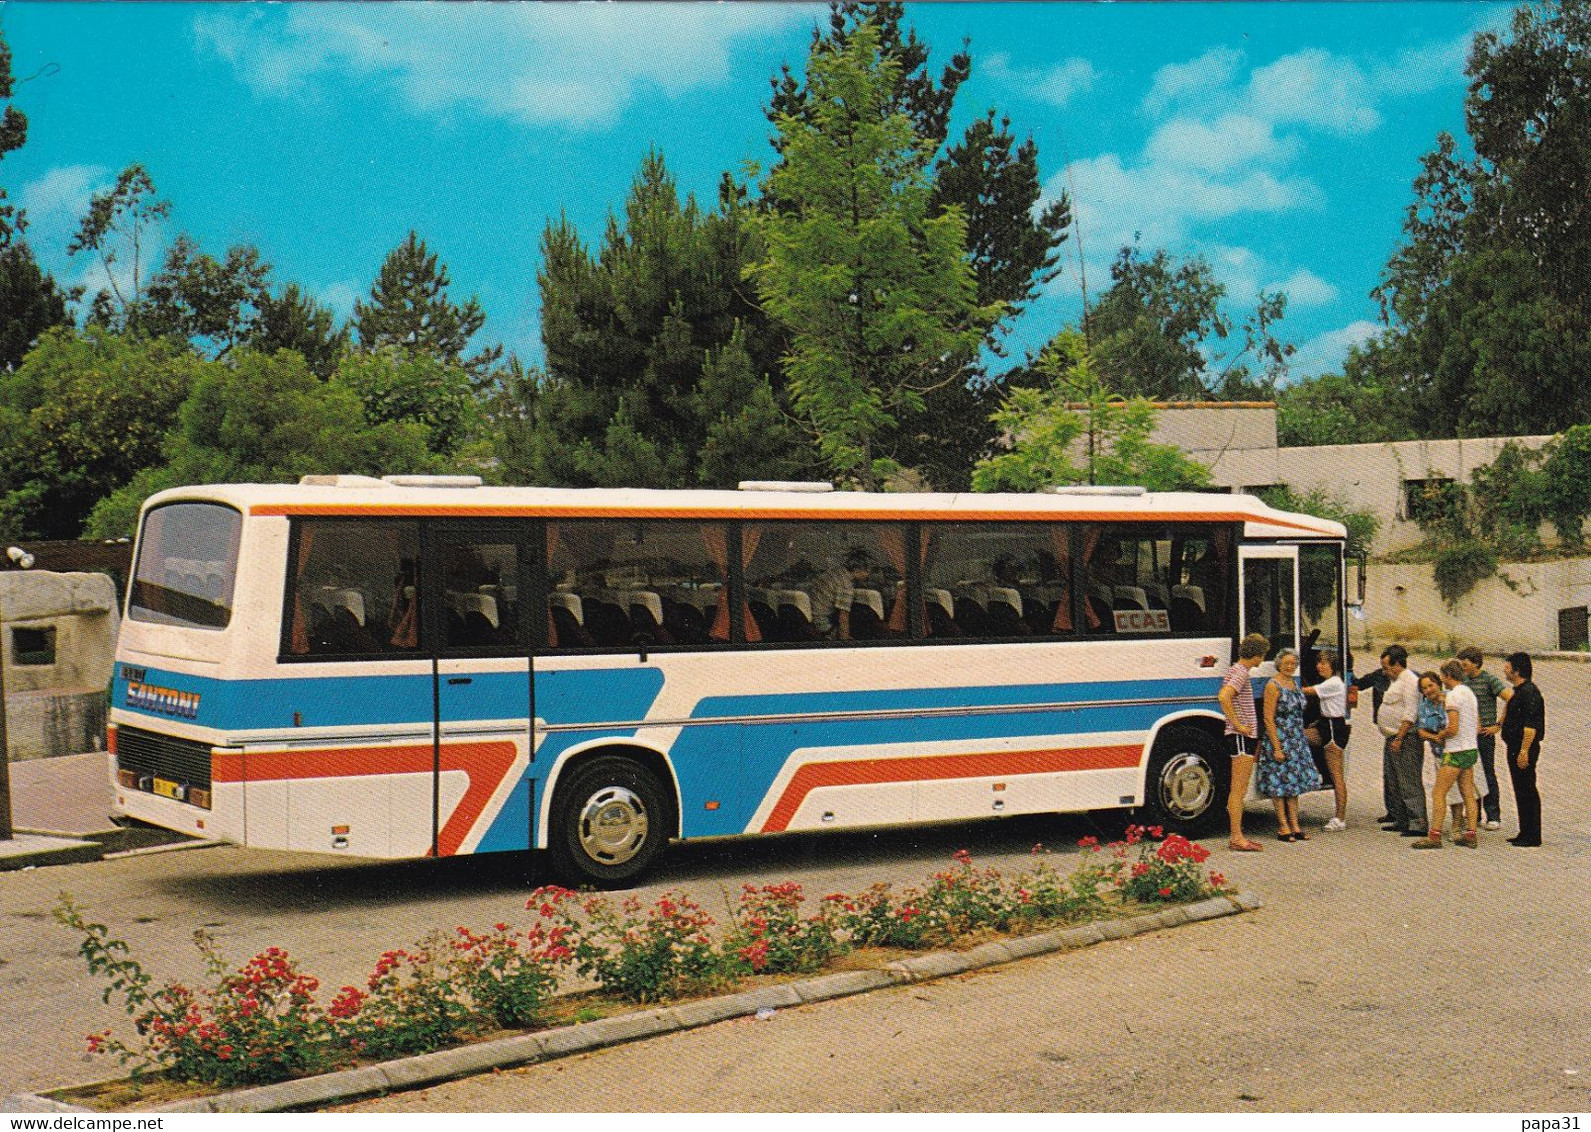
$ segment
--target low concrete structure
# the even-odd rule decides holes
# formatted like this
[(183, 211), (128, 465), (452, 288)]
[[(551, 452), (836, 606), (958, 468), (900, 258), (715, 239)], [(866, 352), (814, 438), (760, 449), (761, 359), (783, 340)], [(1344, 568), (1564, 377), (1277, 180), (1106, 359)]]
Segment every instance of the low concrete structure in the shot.
[(1500, 576), (1484, 579), (1449, 610), (1437, 589), (1431, 564), (1373, 564), (1368, 568), (1364, 619), (1351, 622), (1354, 641), (1361, 644), (1398, 642), (1445, 657), (1464, 645), (1474, 645), (1488, 652), (1550, 652), (1578, 644), (1561, 638), (1560, 615), (1567, 612), (1566, 622), (1582, 627), (1591, 601), (1591, 559), (1577, 558), (1534, 563), (1503, 563)]
[(13, 761), (105, 749), (106, 689), (112, 673), (118, 620), (115, 585), (107, 575), (95, 573), (57, 573), (41, 571), (0, 571), (0, 661), (3, 665), (9, 756)]

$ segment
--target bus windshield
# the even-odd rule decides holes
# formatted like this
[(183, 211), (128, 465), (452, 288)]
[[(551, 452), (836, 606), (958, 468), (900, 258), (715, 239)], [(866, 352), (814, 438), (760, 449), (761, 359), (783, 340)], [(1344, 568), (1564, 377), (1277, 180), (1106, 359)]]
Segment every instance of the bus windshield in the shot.
[(232, 508), (212, 503), (176, 503), (153, 509), (146, 515), (129, 597), (128, 615), (132, 620), (204, 629), (223, 629), (230, 623), (242, 515)]

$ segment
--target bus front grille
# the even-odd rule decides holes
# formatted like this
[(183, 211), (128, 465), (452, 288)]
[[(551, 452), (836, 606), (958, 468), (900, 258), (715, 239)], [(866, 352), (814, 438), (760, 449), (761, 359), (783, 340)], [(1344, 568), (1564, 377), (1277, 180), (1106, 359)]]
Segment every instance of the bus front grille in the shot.
[(119, 782), (125, 787), (161, 794), (208, 808), (211, 783), (211, 747), (207, 744), (168, 736), (133, 727), (119, 726), (116, 733), (116, 754)]

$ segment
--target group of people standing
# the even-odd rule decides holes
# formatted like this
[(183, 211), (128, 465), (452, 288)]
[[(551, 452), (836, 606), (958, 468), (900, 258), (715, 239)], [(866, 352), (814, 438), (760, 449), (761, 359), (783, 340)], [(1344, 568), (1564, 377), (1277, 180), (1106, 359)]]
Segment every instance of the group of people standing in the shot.
[[(1502, 736), (1521, 825), (1513, 846), (1540, 846), (1540, 803), (1535, 771), (1545, 730), (1543, 700), (1533, 681), (1529, 654), (1515, 652), (1503, 663), (1504, 680), (1485, 670), (1483, 653), (1469, 646), (1437, 671), (1417, 676), (1409, 670), (1406, 649), (1395, 644), (1382, 652), (1380, 671), (1347, 684), (1339, 655), (1323, 649), (1312, 656), (1317, 679), (1306, 686), (1300, 679), (1301, 658), (1292, 649), (1279, 650), (1261, 702), (1252, 695), (1251, 676), (1271, 649), (1266, 637), (1254, 633), (1243, 639), (1219, 693), (1233, 769), (1227, 805), (1232, 850), (1254, 853), (1263, 847), (1242, 833), (1244, 802), (1251, 780), (1257, 793), (1274, 801), (1281, 842), (1309, 841), (1299, 819), (1298, 797), (1324, 785), (1313, 750), (1320, 749), (1335, 792), (1335, 814), (1323, 827), (1328, 831), (1345, 831), (1347, 794), (1343, 760), (1350, 732), (1347, 716), (1361, 689), (1372, 691), (1376, 725), (1383, 738), (1383, 782), (1386, 811), (1378, 820), (1384, 829), (1413, 837), (1415, 849), (1442, 848), (1444, 826), (1451, 811), (1455, 844), (1478, 847), (1478, 828), (1500, 829), (1501, 815), (1496, 769), (1496, 737)], [(1434, 771), (1427, 808), (1424, 747), (1431, 744)]]
[[(1409, 669), (1406, 649), (1393, 644), (1380, 655), (1381, 671), (1361, 681), (1374, 695), (1377, 727), (1383, 738), (1384, 830), (1415, 838), (1415, 849), (1439, 848), (1450, 810), (1457, 844), (1478, 845), (1477, 827), (1495, 831), (1501, 827), (1500, 788), (1496, 764), (1496, 742), (1501, 737), (1518, 813), (1519, 832), (1508, 841), (1519, 848), (1541, 845), (1540, 800), (1535, 775), (1545, 728), (1545, 703), (1533, 680), (1533, 660), (1524, 652), (1513, 653), (1504, 660), (1502, 679), (1484, 669), (1484, 657), (1478, 648), (1466, 647), (1436, 671), (1417, 676)], [(1431, 745), (1436, 777), (1427, 802), (1423, 772), (1425, 745)]]

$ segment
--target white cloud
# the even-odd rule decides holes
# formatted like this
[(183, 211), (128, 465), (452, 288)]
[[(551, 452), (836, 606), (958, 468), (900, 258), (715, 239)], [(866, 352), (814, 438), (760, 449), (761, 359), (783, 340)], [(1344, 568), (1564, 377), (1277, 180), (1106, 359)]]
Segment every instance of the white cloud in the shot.
[(1267, 286), (1268, 291), (1280, 291), (1287, 296), (1290, 309), (1320, 306), (1334, 302), (1339, 296), (1338, 288), (1306, 269), (1300, 268), (1292, 273), (1286, 280)]
[(1290, 159), (1297, 150), (1296, 139), (1278, 139), (1271, 123), (1251, 115), (1235, 112), (1222, 115), (1210, 122), (1188, 117), (1174, 118), (1156, 129), (1145, 145), (1144, 156), (1147, 163), (1175, 165), (1216, 172), (1261, 162), (1274, 166)]
[(1242, 53), (1231, 48), (1217, 47), (1187, 63), (1165, 65), (1156, 72), (1151, 89), (1142, 104), (1142, 109), (1152, 116), (1159, 116), (1180, 101), (1194, 97), (1202, 100), (1227, 87), (1244, 57)]
[(26, 211), (28, 224), (25, 239), (43, 261), (58, 262), (65, 258), (65, 250), (87, 210), (92, 193), (112, 186), (114, 173), (105, 167), (92, 165), (58, 166), (20, 188), (15, 203)]
[(354, 281), (338, 281), (321, 288), (315, 296), (317, 302), (330, 308), (338, 321), (346, 321), (352, 318), (354, 302), (366, 298), (368, 294), (368, 286), (363, 286)]
[(1378, 128), (1382, 118), (1375, 106), (1371, 84), (1359, 66), (1350, 60), (1319, 49), (1309, 49), (1284, 57), (1253, 72), (1245, 99), (1252, 113), (1276, 124), (1301, 124), (1339, 135), (1362, 134)]
[(1290, 369), (1294, 379), (1313, 378), (1322, 374), (1340, 372), (1350, 347), (1363, 344), (1378, 334), (1383, 329), (1377, 323), (1367, 320), (1358, 320), (1343, 327), (1325, 332), (1300, 345), (1290, 361)]
[(1092, 89), (1100, 74), (1090, 61), (1081, 57), (1072, 57), (1050, 67), (1037, 69), (1013, 67), (1007, 54), (994, 54), (980, 64), (984, 72), (997, 82), (1056, 107), (1065, 107), (1076, 95)]
[(314, 91), (320, 81), (336, 76), (387, 79), (409, 110), (423, 114), (458, 107), (534, 125), (559, 124), (584, 130), (612, 123), (625, 108), (651, 90), (670, 96), (723, 82), (729, 75), (729, 53), (736, 40), (763, 38), (790, 25), (814, 20), (814, 8), (781, 4), (450, 4), (304, 5), (205, 12), (194, 19), (197, 42), (231, 64), (258, 92), (287, 98)]

